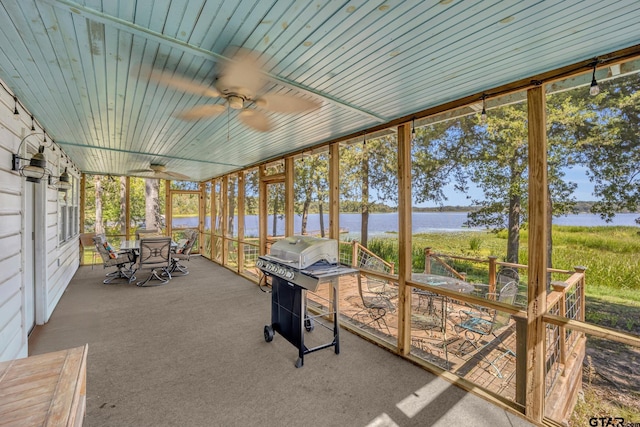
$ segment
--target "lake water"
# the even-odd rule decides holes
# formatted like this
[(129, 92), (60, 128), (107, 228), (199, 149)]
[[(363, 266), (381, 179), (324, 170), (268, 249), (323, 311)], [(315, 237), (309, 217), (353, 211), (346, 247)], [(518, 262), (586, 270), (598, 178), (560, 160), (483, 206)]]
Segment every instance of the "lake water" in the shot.
[[(412, 227), (413, 233), (441, 232), (461, 232), (482, 230), (482, 228), (471, 228), (463, 226), (467, 219), (467, 212), (415, 212), (412, 216)], [(553, 223), (557, 225), (598, 226), (638, 226), (634, 221), (640, 214), (632, 213), (617, 214), (611, 223), (607, 223), (597, 215), (584, 213), (553, 218)], [(373, 236), (398, 231), (398, 218), (397, 213), (378, 213), (369, 215), (369, 235)], [(361, 215), (342, 213), (340, 217), (340, 228), (349, 232), (343, 237), (358, 238), (360, 233)], [(258, 236), (258, 216), (245, 216), (245, 236)], [(197, 227), (198, 222), (196, 217), (189, 217), (185, 218), (173, 218), (173, 227)], [(307, 229), (310, 233), (320, 230), (319, 214), (310, 214), (308, 218)], [(276, 227), (278, 235), (284, 235), (284, 220), (278, 218)], [(301, 217), (297, 214), (294, 219), (294, 231), (299, 234), (301, 227)], [(271, 215), (268, 219), (269, 234), (272, 234), (273, 219)], [(325, 231), (328, 227), (329, 223), (328, 215), (324, 215)]]

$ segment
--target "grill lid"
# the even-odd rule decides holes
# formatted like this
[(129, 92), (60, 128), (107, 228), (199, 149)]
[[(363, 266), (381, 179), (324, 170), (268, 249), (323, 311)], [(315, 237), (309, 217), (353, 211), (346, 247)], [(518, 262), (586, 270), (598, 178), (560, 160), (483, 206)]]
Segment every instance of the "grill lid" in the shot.
[(338, 244), (337, 240), (307, 236), (291, 236), (282, 239), (273, 244), (270, 251), (270, 256), (299, 269), (304, 269), (320, 261), (324, 261), (331, 264), (338, 264)]

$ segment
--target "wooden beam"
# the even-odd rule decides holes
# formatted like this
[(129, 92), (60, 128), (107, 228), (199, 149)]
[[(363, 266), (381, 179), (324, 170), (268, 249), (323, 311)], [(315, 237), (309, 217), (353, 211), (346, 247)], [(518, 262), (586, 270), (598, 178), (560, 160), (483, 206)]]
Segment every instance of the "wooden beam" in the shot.
[(131, 209), (131, 193), (130, 189), (131, 189), (130, 177), (127, 176), (125, 179), (125, 194), (126, 194), (125, 198), (126, 202), (125, 207), (125, 238), (129, 240), (131, 233), (131, 229), (130, 225), (131, 221), (130, 217)]
[(528, 104), (529, 181), (528, 191), (529, 201), (529, 241), (528, 246), (529, 260), (528, 277), (527, 336), (526, 416), (540, 425), (544, 416), (545, 378), (545, 363), (544, 358), (545, 330), (543, 317), (546, 311), (547, 244), (547, 209), (548, 205), (546, 115), (546, 98), (543, 85), (529, 90), (527, 94)]
[(244, 270), (244, 247), (243, 243), (244, 239), (245, 217), (244, 218), (245, 210), (245, 175), (246, 171), (238, 172), (237, 189), (237, 198), (238, 202), (237, 205), (238, 241), (238, 253), (237, 257), (238, 267), (238, 272), (242, 274)]
[(294, 235), (294, 160), (292, 156), (285, 158), (285, 236), (290, 236)]
[(79, 224), (79, 232), (84, 234), (85, 230), (85, 221), (86, 199), (86, 174), (82, 172), (80, 180), (80, 201)]
[(264, 180), (266, 165), (259, 166), (260, 171), (259, 190), (259, 209), (258, 213), (259, 225), (259, 254), (264, 256), (267, 252), (266, 250), (267, 240), (267, 219), (268, 215), (267, 198), (267, 184)]
[(199, 182), (199, 189), (200, 193), (199, 198), (199, 218), (198, 241), (199, 243), (198, 248), (198, 253), (203, 254), (204, 250), (204, 245), (203, 245), (205, 225), (206, 213), (206, 188), (207, 182)]
[(602, 338), (624, 344), (640, 348), (640, 338), (634, 336), (617, 330), (606, 328), (557, 315), (549, 314), (545, 314), (543, 319), (547, 322), (568, 329)]
[(166, 235), (171, 237), (172, 233), (172, 212), (171, 205), (172, 207), (171, 198), (171, 189), (169, 180), (165, 180), (165, 215)]
[(221, 198), (222, 222), (221, 226), (222, 238), (222, 248), (221, 261), (222, 265), (227, 266), (228, 252), (227, 246), (228, 226), (229, 207), (228, 202), (228, 185), (229, 175), (225, 175), (222, 179), (221, 188)]
[(398, 347), (400, 354), (405, 355), (410, 353), (411, 333), (411, 296), (410, 287), (406, 286), (406, 281), (411, 279), (412, 265), (412, 209), (411, 180), (411, 126), (408, 123), (398, 126), (397, 142), (398, 146), (398, 187), (399, 195), (398, 202), (399, 254), (398, 282), (399, 286), (398, 305)]
[(340, 229), (339, 216), (340, 211), (339, 204), (339, 186), (340, 182), (339, 178), (340, 158), (339, 143), (329, 145), (329, 238), (339, 240), (339, 233)]

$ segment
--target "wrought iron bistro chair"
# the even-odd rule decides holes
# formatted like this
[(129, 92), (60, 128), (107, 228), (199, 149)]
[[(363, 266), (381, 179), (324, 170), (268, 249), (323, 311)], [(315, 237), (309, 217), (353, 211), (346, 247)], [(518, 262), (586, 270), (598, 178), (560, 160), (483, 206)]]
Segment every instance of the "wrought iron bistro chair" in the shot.
[(387, 334), (391, 334), (385, 319), (387, 312), (395, 312), (395, 307), (388, 297), (383, 294), (366, 291), (363, 290), (362, 280), (358, 276), (358, 289), (363, 308), (359, 311), (352, 315), (352, 319), (360, 323), (364, 326), (369, 326), (375, 323), (378, 330), (386, 329)]
[(176, 270), (181, 272), (183, 276), (189, 274), (188, 267), (180, 263), (181, 260), (189, 261), (190, 259), (191, 252), (198, 235), (198, 230), (187, 230), (185, 234), (186, 234), (186, 239), (179, 241), (176, 250), (172, 255), (171, 272), (175, 274)]
[(104, 268), (112, 267), (116, 267), (116, 271), (111, 272), (106, 274), (106, 279), (102, 282), (107, 285), (116, 279), (126, 279), (130, 283), (136, 279), (134, 275), (135, 271), (133, 268), (135, 261), (135, 255), (131, 252), (122, 251), (118, 252), (111, 248), (104, 235), (98, 235), (93, 238), (93, 241), (97, 252), (102, 258)]
[[(367, 290), (368, 293), (380, 295), (388, 299), (396, 298), (398, 293), (398, 288), (385, 279), (381, 279), (366, 275), (366, 273), (358, 275), (358, 282), (365, 281)], [(366, 252), (362, 251), (359, 257), (360, 261), (358, 267), (362, 270), (367, 270), (376, 272), (389, 273), (388, 269), (384, 262), (379, 258)]]
[[(515, 352), (508, 348), (503, 348), (501, 353), (491, 361), (487, 356), (488, 352), (482, 351), (490, 345), (498, 349), (494, 342), (501, 344), (501, 340), (496, 333), (510, 324), (511, 317), (509, 313), (504, 312), (497, 310), (491, 310), (489, 314), (475, 311), (460, 310), (460, 322), (454, 326), (455, 331), (464, 332), (465, 338), (464, 342), (460, 346), (460, 352), (464, 349), (467, 344), (471, 345), (495, 370), (498, 378), (503, 378), (502, 373), (496, 363), (500, 359), (508, 355), (515, 356)], [(502, 287), (498, 296), (498, 302), (513, 305), (517, 296), (518, 288), (517, 282), (511, 281)], [(483, 339), (487, 341), (483, 345), (482, 341)]]
[(161, 281), (156, 285), (167, 284), (171, 278), (171, 237), (149, 237), (140, 239), (140, 244), (139, 255), (137, 260), (136, 271), (144, 269), (152, 270), (150, 274), (144, 281), (137, 282), (137, 286), (146, 286), (150, 280), (155, 279)]
[(435, 293), (431, 293), (430, 301), (425, 310), (421, 310), (419, 305), (411, 315), (411, 323), (412, 331), (423, 331), (425, 336), (419, 336), (412, 334), (411, 341), (414, 346), (424, 351), (431, 352), (435, 350), (444, 352), (445, 368), (449, 369), (449, 363), (447, 345), (446, 321), (447, 315), (447, 297)]

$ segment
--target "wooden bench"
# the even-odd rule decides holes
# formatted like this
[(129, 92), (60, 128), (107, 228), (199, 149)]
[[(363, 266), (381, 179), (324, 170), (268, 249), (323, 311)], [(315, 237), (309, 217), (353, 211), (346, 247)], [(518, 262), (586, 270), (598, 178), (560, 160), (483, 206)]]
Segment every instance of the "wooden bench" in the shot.
[(88, 345), (84, 346), (0, 363), (0, 426), (82, 426), (86, 407), (86, 364)]

